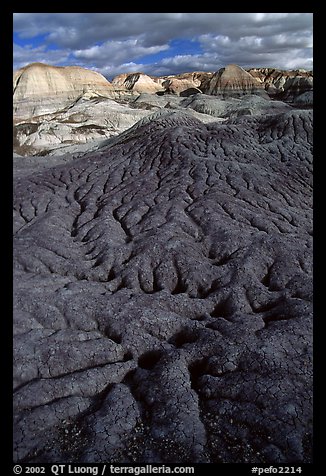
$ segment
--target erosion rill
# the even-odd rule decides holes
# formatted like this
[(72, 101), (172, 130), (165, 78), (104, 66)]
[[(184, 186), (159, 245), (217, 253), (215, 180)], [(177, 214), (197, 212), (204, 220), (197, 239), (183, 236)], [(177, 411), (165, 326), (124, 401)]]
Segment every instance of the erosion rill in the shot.
[(243, 116), (220, 123), (204, 124), (186, 112), (161, 111), (145, 118), (100, 149), (74, 161), (19, 178), (15, 183), (14, 288), (15, 462), (164, 462), (271, 463), (309, 462), (311, 457), (312, 251), (312, 111), (294, 110), (270, 116)]

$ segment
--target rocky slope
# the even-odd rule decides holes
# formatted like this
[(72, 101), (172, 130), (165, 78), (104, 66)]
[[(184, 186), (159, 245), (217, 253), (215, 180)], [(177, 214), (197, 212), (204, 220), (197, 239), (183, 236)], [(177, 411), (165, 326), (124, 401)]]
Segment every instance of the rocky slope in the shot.
[[(127, 101), (122, 101), (103, 98), (96, 98), (90, 99), (80, 98), (68, 107), (56, 113), (39, 115), (25, 120), (17, 121), (13, 128), (14, 138), (14, 151), (21, 155), (60, 155), (70, 152), (78, 155), (78, 151), (82, 154), (91, 149), (98, 148), (103, 140), (119, 134), (124, 131), (154, 110), (165, 109), (184, 110), (206, 123), (244, 115), (274, 114), (291, 110), (291, 106), (281, 101), (271, 101), (256, 95), (245, 94), (240, 98), (229, 98), (225, 99), (200, 93), (194, 94), (187, 98), (182, 98), (182, 91), (180, 95), (170, 94), (159, 95), (148, 93), (142, 93)], [(305, 107), (308, 102), (303, 97), (302, 102)]]
[(222, 97), (240, 97), (246, 94), (258, 94), (267, 97), (264, 86), (249, 73), (237, 65), (231, 64), (217, 71), (212, 77), (201, 84), (201, 90), (205, 93), (211, 95), (218, 95)]
[(20, 69), (14, 73), (13, 82), (13, 111), (15, 119), (28, 118), (37, 115), (55, 112), (66, 107), (82, 96), (91, 97), (101, 96), (106, 97), (116, 97), (117, 94), (111, 84), (100, 74), (94, 71), (75, 66), (60, 67), (47, 65), (42, 63), (33, 63)]
[(298, 96), (313, 89), (313, 74), (311, 71), (299, 70), (292, 70), (286, 71), (273, 68), (252, 68), (247, 71), (262, 84), (263, 84), (266, 90), (271, 97), (275, 97), (276, 96), (283, 100), (293, 101)]
[(58, 166), (19, 175), (14, 185), (14, 461), (31, 463), (58, 462), (184, 463), (189, 462), (295, 464), (311, 460), (312, 338), (312, 111), (291, 110), (270, 115), (247, 115), (205, 124), (185, 110), (160, 110), (147, 116), (94, 153)]
[[(149, 93), (143, 93), (128, 101), (113, 100), (101, 97), (93, 98), (80, 98), (62, 110), (51, 114), (44, 114), (20, 121), (16, 120), (13, 129), (13, 143), (15, 153), (24, 156), (32, 156), (59, 155), (70, 153), (77, 155), (83, 154), (87, 151), (98, 148), (105, 139), (115, 136), (132, 126), (140, 119), (150, 114), (153, 109), (169, 108), (180, 109), (187, 107), (187, 102), (183, 104), (182, 97), (167, 94), (163, 96), (159, 96)], [(204, 122), (211, 122), (219, 119), (214, 119), (209, 115), (200, 111), (191, 105), (189, 110), (192, 115), (199, 118)], [(242, 109), (240, 104), (234, 106)]]
[(142, 93), (144, 92), (153, 94), (159, 92), (163, 93), (166, 89), (162, 85), (162, 80), (153, 76), (149, 76), (143, 73), (131, 73), (129, 74), (121, 74), (115, 77), (112, 81), (112, 86), (115, 87), (125, 89), (129, 91), (131, 90), (136, 93)]
[[(295, 107), (307, 108), (312, 107), (312, 74), (300, 71), (288, 72), (265, 68), (246, 71), (235, 65), (229, 65), (215, 73), (195, 72), (170, 76), (154, 77), (142, 73), (120, 74), (110, 84), (101, 74), (78, 67), (55, 67), (39, 63), (34, 63), (21, 69), (14, 74), (13, 88), (14, 122), (13, 136), (15, 153), (25, 156), (72, 152), (78, 154), (97, 147), (101, 141), (125, 130), (147, 114), (154, 108), (186, 108), (203, 121), (210, 122), (212, 116), (219, 118), (235, 117), (241, 114), (268, 114), (285, 111), (289, 107), (284, 102), (272, 101), (264, 89), (274, 98), (278, 97), (290, 102)], [(183, 101), (183, 96), (190, 97)]]
[(219, 118), (231, 118), (246, 115), (271, 115), (292, 110), (291, 106), (281, 101), (271, 101), (260, 96), (247, 94), (242, 96), (241, 98), (232, 98), (224, 99), (219, 97), (202, 94), (197, 94), (181, 101), (180, 105), (188, 109), (192, 109), (200, 113), (210, 115)]
[(88, 148), (96, 146), (102, 140), (117, 134), (127, 129), (140, 119), (149, 113), (145, 110), (131, 108), (114, 100), (98, 97), (89, 99), (82, 97), (65, 108), (50, 114), (44, 114), (20, 121), (16, 121), (13, 129), (14, 137), (14, 150), (21, 155), (35, 155), (62, 154), (70, 150), (73, 145), (85, 144)]
[(168, 93), (170, 93), (184, 96), (187, 95), (193, 94), (197, 92), (202, 92), (200, 88), (203, 83), (208, 80), (212, 77), (213, 73), (199, 72), (194, 72), (190, 73), (186, 73), (177, 75), (169, 76), (164, 77), (164, 80), (162, 84)]
[(180, 95), (188, 95), (200, 92), (210, 95), (217, 95), (223, 98), (238, 97), (248, 94), (254, 94), (265, 97), (277, 97), (281, 100), (292, 101), (299, 95), (307, 91), (311, 91), (313, 87), (313, 72), (303, 70), (281, 70), (273, 68), (253, 68), (246, 70), (234, 64), (230, 64), (214, 73), (204, 72), (194, 72), (160, 77), (150, 76), (143, 73), (120, 74), (113, 79), (112, 85), (136, 93), (164, 93)]

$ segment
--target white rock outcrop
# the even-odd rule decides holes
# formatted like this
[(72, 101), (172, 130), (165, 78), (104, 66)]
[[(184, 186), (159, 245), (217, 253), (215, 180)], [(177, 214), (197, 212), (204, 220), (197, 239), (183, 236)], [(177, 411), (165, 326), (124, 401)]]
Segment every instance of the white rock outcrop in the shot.
[(129, 91), (133, 91), (135, 93), (151, 93), (162, 92), (166, 91), (162, 85), (163, 80), (152, 76), (149, 76), (143, 73), (137, 72), (128, 74), (124, 73), (117, 76), (113, 79), (111, 83), (113, 87), (118, 88), (125, 89)]
[(90, 97), (102, 96), (107, 97), (115, 97), (116, 95), (112, 86), (106, 78), (97, 72), (76, 66), (61, 67), (48, 65), (40, 63), (32, 63), (20, 69), (14, 73), (13, 82), (13, 95), (14, 117), (21, 118), (31, 117), (37, 115), (51, 113), (63, 108), (83, 95)]
[(69, 152), (72, 146), (86, 144), (91, 148), (91, 142), (95, 144), (120, 133), (127, 129), (144, 116), (148, 115), (150, 111), (130, 107), (124, 104), (119, 104), (114, 100), (107, 98), (95, 98), (88, 100), (81, 98), (70, 107), (62, 111), (36, 116), (28, 120), (18, 121), (14, 126), (14, 147), (16, 152), (22, 155), (47, 155), (54, 152), (59, 155)]

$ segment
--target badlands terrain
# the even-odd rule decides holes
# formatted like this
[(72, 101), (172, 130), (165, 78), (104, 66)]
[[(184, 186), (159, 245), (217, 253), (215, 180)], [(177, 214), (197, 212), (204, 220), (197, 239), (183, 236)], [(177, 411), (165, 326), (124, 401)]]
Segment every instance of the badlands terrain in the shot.
[(113, 462), (118, 463), (311, 463), (312, 435), (312, 72), (265, 68), (245, 70), (233, 64), (212, 73), (196, 72), (158, 78), (139, 73), (119, 75), (110, 82), (98, 73), (77, 67), (62, 68), (33, 63), (14, 74), (14, 415), (14, 461), (33, 463)]

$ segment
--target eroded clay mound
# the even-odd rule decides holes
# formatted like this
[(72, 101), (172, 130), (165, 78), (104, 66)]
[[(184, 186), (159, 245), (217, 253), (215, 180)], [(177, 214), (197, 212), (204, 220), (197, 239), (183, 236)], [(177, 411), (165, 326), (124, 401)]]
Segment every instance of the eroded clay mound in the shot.
[(256, 78), (239, 66), (231, 64), (225, 67), (220, 69), (209, 79), (205, 79), (201, 85), (201, 90), (206, 94), (211, 95), (215, 95), (226, 98), (229, 97), (240, 97), (247, 94), (258, 94), (264, 97), (268, 98), (268, 95), (264, 92), (264, 87)]
[(15, 461), (36, 462), (266, 462), (270, 463), (309, 462), (311, 449), (312, 199), (312, 112), (292, 111), (269, 117), (246, 115), (228, 122), (204, 124), (184, 112), (159, 112), (95, 154), (16, 180), (14, 201), (15, 325), (14, 359), (15, 379), (14, 410)]
[(97, 72), (76, 66), (64, 66), (66, 67), (53, 66), (41, 63), (32, 63), (14, 72), (13, 80), (13, 112), (15, 120), (27, 119), (38, 115), (51, 113), (59, 111), (70, 105), (80, 97), (84, 96), (97, 97), (114, 97), (118, 96), (111, 84), (104, 76)]

